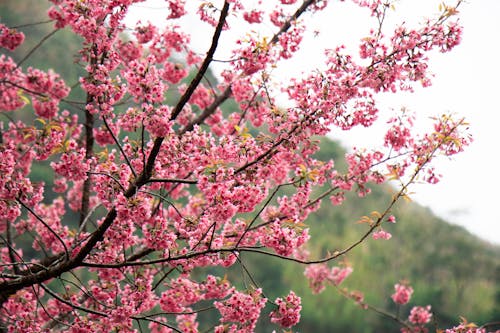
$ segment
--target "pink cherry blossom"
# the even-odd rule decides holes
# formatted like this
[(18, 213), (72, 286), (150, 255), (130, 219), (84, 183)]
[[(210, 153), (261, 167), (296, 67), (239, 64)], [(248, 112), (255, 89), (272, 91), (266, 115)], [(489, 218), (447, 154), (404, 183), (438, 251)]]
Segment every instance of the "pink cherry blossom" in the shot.
[(429, 323), (432, 317), (432, 313), (430, 312), (431, 308), (431, 306), (422, 307), (420, 306), (416, 306), (411, 309), (411, 310), (410, 314), (408, 318), (409, 321), (414, 324), (425, 324)]
[(10, 29), (4, 25), (0, 23), (0, 47), (6, 48), (7, 49), (11, 51), (15, 50), (19, 45), (23, 43), (24, 39), (25, 38), (24, 33), (16, 31), (15, 29)]
[(282, 327), (288, 328), (293, 326), (297, 324), (300, 319), (301, 303), (301, 299), (291, 290), (289, 294), (285, 299), (277, 298), (275, 302), (279, 308), (270, 314), (271, 322), (279, 324)]
[(402, 305), (408, 303), (413, 293), (413, 288), (404, 284), (397, 284), (393, 287), (395, 288), (395, 292), (391, 297), (396, 304), (398, 304)]
[(372, 234), (373, 239), (378, 240), (376, 239), (381, 239), (388, 240), (393, 237), (392, 236), (389, 232), (385, 232), (387, 231), (381, 229), (377, 231)]
[[(382, 24), (388, 4), (380, 0), (354, 0), (371, 24), (355, 53), (341, 45), (329, 44), (316, 51), (325, 56), (317, 69), (284, 80), (275, 74), (288, 59), (301, 57), (300, 50), (319, 11), (341, 2), (280, 0), (271, 7), (239, 0), (205, 1), (193, 6), (185, 0), (165, 0), (164, 27), (155, 26), (142, 16), (139, 24), (128, 24), (127, 13), (135, 12), (138, 0), (52, 0), (47, 15), (55, 29), (63, 29), (82, 42), (77, 52), (58, 56), (74, 58), (80, 77), (66, 81), (65, 73), (57, 73), (58, 64), (47, 63), (48, 71), (28, 66), (17, 56), (0, 55), (0, 154), (0, 223), (1, 241), (0, 325), (10, 332), (132, 332), (148, 327), (151, 332), (197, 332), (208, 327), (216, 332), (253, 332), (265, 306), (270, 310), (269, 321), (286, 329), (299, 324), (302, 299), (293, 291), (271, 302), (245, 266), (246, 252), (301, 263), (313, 294), (330, 286), (365, 309), (371, 308), (360, 292), (349, 291), (341, 284), (354, 270), (345, 260), (333, 265), (369, 237), (388, 240), (392, 235), (383, 229), (396, 220), (389, 212), (417, 178), (434, 185), (442, 176), (432, 163), (439, 155), (449, 157), (461, 152), (471, 141), (465, 120), (446, 116), (436, 117), (428, 131), (417, 132), (413, 116), (405, 110), (392, 110), (385, 126), (378, 99), (379, 93), (411, 92), (415, 87), (431, 85), (430, 63), (432, 51), (448, 52), (460, 42), (462, 29), (455, 18), (456, 7), (446, 7), (445, 14), (414, 25), (400, 24), (390, 28)], [(320, 254), (307, 248), (318, 226), (309, 224), (308, 217), (326, 204), (341, 208), (346, 199), (369, 196), (372, 189), (393, 179), (400, 179), (402, 187), (395, 193), (394, 201), (374, 212), (358, 241), (331, 243)], [(371, 127), (377, 122), (386, 128), (384, 134), (372, 141), (379, 149), (353, 147), (345, 157), (345, 169), (336, 155), (320, 161), (318, 138), (357, 127)], [(32, 56), (34, 50), (20, 49), (31, 20), (8, 27), (0, 23), (0, 47)], [(416, 307), (411, 310), (407, 330), (423, 332), (431, 316), (430, 307)], [(211, 35), (204, 50), (194, 43), (198, 35), (185, 20), (198, 20)], [(414, 290), (401, 282), (391, 298), (398, 304), (407, 304)], [(244, 284), (230, 268), (244, 272)], [(241, 24), (249, 28), (240, 34), (235, 28)], [(43, 183), (36, 175), (43, 170)], [(287, 107), (279, 101), (287, 97)]]

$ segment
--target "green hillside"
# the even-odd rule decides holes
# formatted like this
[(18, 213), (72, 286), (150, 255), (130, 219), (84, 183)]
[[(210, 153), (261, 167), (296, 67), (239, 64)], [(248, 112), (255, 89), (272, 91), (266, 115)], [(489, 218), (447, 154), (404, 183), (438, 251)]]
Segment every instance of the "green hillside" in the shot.
[[(500, 248), (479, 239), (460, 227), (452, 225), (437, 217), (429, 210), (414, 203), (400, 202), (393, 212), (399, 222), (386, 228), (394, 235), (390, 241), (368, 239), (365, 243), (348, 254), (346, 260), (353, 264), (354, 272), (341, 286), (362, 291), (370, 304), (393, 311), (397, 310), (390, 299), (394, 284), (403, 279), (408, 280), (415, 290), (411, 303), (399, 310), (402, 315), (407, 315), (411, 306), (431, 304), (438, 327), (451, 327), (459, 321), (458, 315), (464, 316), (470, 321), (481, 323), (500, 320)], [(373, 312), (362, 309), (351, 301), (344, 299), (334, 287), (329, 287), (321, 295), (312, 295), (303, 274), (304, 266), (267, 257), (243, 254), (243, 261), (249, 271), (254, 273), (253, 277), (263, 288), (270, 299), (285, 295), (292, 288), (303, 300), (302, 321), (293, 331), (309, 332), (399, 332), (399, 328), (391, 321)], [(360, 237), (366, 230), (366, 226), (355, 223), (362, 216), (386, 207), (394, 190), (389, 186), (373, 188), (373, 193), (365, 198), (351, 197), (341, 207), (332, 207), (326, 199), (321, 209), (310, 217), (308, 224), (311, 228), (312, 240), (309, 251), (318, 256), (327, 250), (341, 249)], [(23, 63), (23, 67), (32, 66), (44, 69), (51, 67), (65, 78), (69, 85), (76, 83), (81, 69), (74, 61), (79, 42), (69, 31), (63, 30), (56, 33)], [(48, 2), (32, 0), (28, 1), (4, 0), (0, 3), (0, 22), (12, 26), (46, 20), (45, 14)], [(52, 23), (46, 23), (19, 29), (28, 37), (26, 44), (13, 55), (18, 60), (22, 59), (32, 47), (52, 30)], [(344, 152), (338, 143), (324, 139), (318, 158), (325, 160), (333, 158), (339, 166)], [(52, 174), (50, 170), (42, 167), (33, 170), (36, 178), (48, 180)], [(235, 268), (229, 274), (238, 278), (244, 275), (240, 268)], [(70, 99), (82, 100), (81, 92), (76, 89)], [(279, 328), (260, 326), (259, 331), (268, 332)]]

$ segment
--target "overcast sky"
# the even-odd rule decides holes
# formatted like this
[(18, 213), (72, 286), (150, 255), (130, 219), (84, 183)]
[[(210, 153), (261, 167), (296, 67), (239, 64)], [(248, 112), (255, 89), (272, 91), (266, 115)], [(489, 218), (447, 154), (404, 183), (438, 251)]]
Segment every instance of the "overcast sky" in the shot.
[[(471, 0), (460, 7), (460, 19), (464, 27), (463, 41), (454, 51), (445, 54), (433, 53), (430, 67), (435, 76), (431, 88), (417, 89), (414, 94), (385, 95), (380, 97), (381, 119), (386, 118), (391, 109), (398, 109), (404, 106), (415, 112), (420, 120), (424, 120), (433, 115), (454, 112), (470, 121), (474, 142), (465, 152), (451, 160), (442, 160), (437, 166), (444, 177), (437, 185), (415, 186), (412, 198), (417, 202), (432, 209), (436, 214), (453, 223), (462, 225), (475, 234), (494, 243), (500, 244), (500, 212), (498, 208), (500, 197), (500, 157), (499, 140), (500, 108), (497, 101), (500, 91), (500, 71), (498, 61), (500, 50), (500, 0)], [(359, 39), (366, 36), (370, 25), (369, 16), (348, 1), (344, 2), (332, 1), (328, 8), (308, 24), (309, 36), (305, 39), (299, 55), (300, 61), (287, 63), (273, 74), (285, 78), (316, 69), (321, 62), (322, 49), (326, 47), (332, 48), (341, 43), (355, 50)], [(390, 25), (403, 19), (409, 24), (421, 22), (424, 17), (437, 13), (440, 0), (402, 0), (397, 2), (386, 23)], [(139, 19), (159, 24), (165, 24), (165, 2), (161, 0), (150, 0), (135, 7), (127, 19), (130, 25)], [(346, 132), (332, 131), (331, 137), (344, 143), (346, 147), (352, 146), (371, 147), (373, 135), (383, 135), (380, 127), (369, 130), (358, 130)], [(193, 42), (198, 51), (204, 53), (208, 49), (212, 29), (206, 25), (197, 25), (191, 19), (179, 22), (190, 27)], [(223, 35), (221, 46), (235, 39), (235, 35)], [(228, 58), (228, 49), (221, 48), (215, 56)], [(274, 29), (270, 26), (263, 28), (262, 35), (272, 35)], [(248, 30), (248, 26), (239, 26), (232, 25), (243, 34)], [(190, 6), (197, 7), (201, 1), (188, 1)], [(313, 37), (313, 30), (321, 31), (321, 35)], [(455, 1), (447, 0), (450, 6)]]

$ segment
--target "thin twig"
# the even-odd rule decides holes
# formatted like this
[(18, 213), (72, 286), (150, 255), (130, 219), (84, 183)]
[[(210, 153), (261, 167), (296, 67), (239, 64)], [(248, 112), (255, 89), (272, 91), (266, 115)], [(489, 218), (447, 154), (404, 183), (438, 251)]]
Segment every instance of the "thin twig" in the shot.
[(23, 201), (18, 198), (15, 200), (18, 202), (27, 210), (40, 222), (57, 238), (62, 245), (64, 249), (66, 257), (68, 260), (70, 257), (69, 252), (67, 247), (63, 240), (59, 235), (59, 234), (52, 229), (35, 211), (26, 205)]
[(112, 137), (116, 145), (119, 149), (127, 164), (131, 170), (131, 171), (136, 179), (137, 175), (127, 155), (123, 149), (122, 145), (119, 142), (116, 136), (110, 127), (107, 120), (105, 116), (102, 117), (102, 118), (106, 128)]
[(108, 317), (109, 316), (105, 313), (87, 308), (78, 305), (64, 299), (58, 295), (49, 288), (42, 283), (38, 284), (49, 294), (56, 299), (62, 303), (63, 303), (75, 309), (88, 313), (104, 317)]
[(16, 65), (16, 69), (20, 67), (38, 48), (41, 47), (43, 43), (56, 33), (56, 32), (60, 30), (61, 29), (55, 29), (41, 39)]
[(49, 23), (55, 21), (51, 19), (49, 20), (41, 21), (37, 22), (24, 24), (11, 27), (12, 29), (16, 29), (38, 25)]

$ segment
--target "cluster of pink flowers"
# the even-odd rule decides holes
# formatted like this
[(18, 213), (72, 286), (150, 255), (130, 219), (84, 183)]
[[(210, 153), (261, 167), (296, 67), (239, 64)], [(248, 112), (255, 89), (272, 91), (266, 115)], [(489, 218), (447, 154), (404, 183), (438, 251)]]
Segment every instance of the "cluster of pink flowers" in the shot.
[(288, 256), (292, 254), (294, 250), (304, 244), (309, 238), (308, 230), (306, 229), (295, 228), (292, 226), (288, 227), (284, 227), (278, 222), (270, 224), (267, 233), (262, 236), (261, 243), (265, 246), (274, 249), (277, 253), (281, 255)]
[(175, 84), (179, 83), (181, 80), (187, 76), (188, 72), (187, 68), (183, 65), (179, 63), (176, 63), (166, 62), (162, 65), (164, 66), (162, 76), (163, 79), (170, 83)]
[(422, 307), (420, 306), (416, 306), (411, 309), (408, 319), (412, 324), (419, 324), (421, 325), (429, 323), (431, 319), (432, 315), (431, 311), (431, 306)]
[(179, 18), (183, 16), (187, 13), (185, 9), (185, 0), (165, 0), (168, 4), (170, 12), (167, 18), (170, 19), (175, 19)]
[(150, 42), (157, 33), (157, 27), (153, 25), (150, 23), (146, 24), (148, 25), (142, 26), (137, 26), (135, 30), (135, 36), (138, 42), (142, 44), (144, 44)]
[(286, 297), (286, 299), (278, 298), (274, 301), (279, 308), (270, 313), (271, 322), (276, 323), (283, 327), (287, 328), (291, 327), (295, 325), (299, 322), (300, 318), (301, 304), (301, 298), (296, 295), (292, 290)]
[(218, 13), (218, 10), (216, 6), (209, 2), (205, 2), (200, 5), (197, 12), (200, 18), (200, 20), (208, 23), (213, 26), (216, 26), (218, 22), (216, 14)]
[(388, 240), (392, 238), (392, 234), (382, 229), (381, 229), (377, 231), (375, 231), (372, 235), (373, 239), (377, 240), (380, 239)]
[(245, 12), (243, 15), (243, 17), (247, 22), (252, 23), (261, 23), (262, 21), (263, 12), (258, 10), (251, 10), (253, 11)]
[(69, 94), (69, 89), (61, 78), (57, 74), (50, 70), (46, 72), (29, 67), (26, 73), (22, 72), (11, 59), (1, 55), (0, 58), (0, 78), (4, 82), (0, 87), (0, 94), (1, 98), (0, 107), (1, 110), (11, 111), (20, 108), (29, 102), (26, 96), (31, 96), (34, 112), (39, 116), (45, 118), (53, 118), (59, 110), (59, 102)]
[(7, 49), (11, 51), (14, 51), (19, 45), (23, 43), (25, 37), (23, 32), (18, 32), (18, 31), (14, 29), (10, 29), (6, 26), (4, 24), (0, 24), (0, 47), (6, 48)]
[[(351, 191), (361, 197), (369, 194), (372, 184), (380, 184), (389, 179), (380, 170), (387, 170), (395, 177), (419, 171), (430, 184), (439, 180), (439, 172), (428, 165), (436, 154), (454, 155), (471, 141), (461, 130), (463, 123), (446, 117), (439, 118), (429, 134), (417, 137), (412, 130), (412, 118), (402, 112), (389, 121), (380, 152), (357, 148), (346, 156), (347, 170), (342, 172), (333, 161), (322, 162), (314, 157), (320, 148), (316, 136), (325, 136), (333, 127), (348, 130), (356, 126), (370, 127), (379, 117), (375, 93), (408, 90), (418, 83), (429, 84), (427, 52), (434, 49), (446, 52), (460, 41), (461, 28), (455, 23), (426, 22), (419, 28), (400, 26), (388, 36), (374, 29), (360, 43), (360, 62), (341, 46), (325, 51), (325, 70), (311, 72), (277, 85), (271, 74), (281, 61), (298, 55), (309, 17), (326, 7), (328, 1), (279, 0), (273, 10), (263, 6), (245, 8), (244, 1), (204, 2), (196, 9), (201, 21), (218, 27), (207, 55), (192, 47), (190, 37), (175, 20), (187, 14), (186, 0), (166, 0), (167, 27), (161, 29), (149, 23), (126, 27), (124, 18), (138, 0), (53, 0), (48, 15), (57, 29), (66, 28), (84, 39), (77, 59), (86, 73), (79, 78), (79, 88), (86, 96), (78, 114), (73, 109), (80, 104), (67, 98), (70, 91), (63, 78), (51, 70), (25, 68), (6, 55), (0, 55), (0, 112), (20, 113), (3, 118), (0, 128), (0, 232), (10, 234), (1, 249), (0, 318), (10, 331), (41, 332), (60, 325), (71, 332), (135, 332), (134, 322), (151, 321), (151, 332), (199, 332), (198, 312), (203, 302), (215, 304), (211, 309), (220, 319), (213, 324), (216, 332), (252, 332), (267, 301), (258, 285), (243, 291), (223, 273), (226, 267), (242, 264), (241, 253), (252, 251), (308, 263), (317, 262), (310, 259), (306, 247), (310, 237), (307, 216), (318, 210), (325, 196), (335, 205), (341, 205)], [(326, 263), (306, 266), (305, 274), (314, 293), (321, 292), (327, 284), (339, 285), (353, 272), (351, 267), (342, 265), (329, 268)], [(269, 320), (287, 329), (299, 323), (302, 300), (292, 291), (285, 298), (277, 298)], [(268, 24), (272, 31), (269, 37), (252, 32), (237, 37), (230, 51), (231, 59), (220, 59), (215, 47), (227, 39), (224, 34), (235, 20), (246, 25)], [(0, 24), (0, 47), (13, 51), (23, 42), (24, 33)], [(431, 319), (430, 307), (414, 307), (408, 319), (418, 330)], [(386, 3), (380, 0), (353, 0), (382, 21)], [(53, 182), (34, 182), (32, 170), (44, 161), (52, 170)], [(370, 231), (375, 239), (389, 239), (392, 235), (382, 228), (381, 221), (395, 223), (395, 217), (383, 215)], [(392, 298), (398, 304), (407, 304), (414, 289), (399, 283)], [(214, 60), (220, 60), (222, 83), (216, 84), (205, 71)], [(14, 241), (24, 234), (32, 236), (37, 257)], [(289, 97), (291, 106), (282, 109), (276, 99), (281, 93)], [(79, 270), (85, 270), (85, 282), (65, 276), (80, 276)], [(206, 268), (216, 267), (221, 276), (209, 275)], [(365, 307), (361, 293), (350, 296)], [(123, 38), (130, 30), (131, 40)]]
[[(256, 73), (264, 69), (269, 63), (272, 58), (269, 47), (266, 40), (259, 40), (254, 38), (249, 41), (244, 40), (240, 40), (239, 43), (243, 46), (239, 52), (235, 53), (234, 57), (241, 60), (237, 62), (236, 70), (243, 73), (248, 76)], [(247, 94), (253, 94), (250, 90)]]
[[(260, 289), (256, 289), (247, 293), (237, 292), (239, 291), (234, 292), (229, 298), (222, 302), (214, 301), (214, 306), (218, 309), (221, 314), (221, 323), (233, 323), (230, 327), (230, 332), (253, 332), (261, 311), (267, 300), (261, 296), (262, 292)], [(216, 327), (216, 332), (224, 332), (224, 326), (222, 325)]]
[(127, 68), (122, 74), (129, 84), (128, 88), (128, 92), (134, 97), (136, 102), (143, 100), (152, 103), (158, 103), (162, 101), (164, 97), (164, 93), (167, 87), (160, 79), (162, 73), (158, 71), (156, 67), (151, 65), (156, 60), (151, 56), (144, 60), (132, 61)]
[(60, 161), (51, 163), (51, 167), (60, 175), (66, 177), (67, 179), (76, 181), (80, 180), (84, 180), (88, 177), (87, 173), (90, 169), (90, 161), (86, 161), (85, 156), (85, 151), (82, 147), (79, 151), (72, 151), (76, 146), (73, 141), (70, 145), (69, 149), (72, 152), (64, 153), (62, 155)]
[(289, 32), (281, 35), (279, 39), (279, 45), (281, 46), (280, 55), (282, 59), (288, 59), (292, 57), (294, 53), (298, 51), (305, 29), (305, 27), (299, 25), (295, 25)]
[(430, 306), (424, 307), (413, 307), (410, 314), (408, 318), (409, 322), (412, 324), (411, 326), (402, 328), (401, 331), (403, 333), (428, 333), (429, 329), (425, 325), (430, 322), (432, 315), (430, 311)]
[(189, 306), (204, 298), (201, 292), (201, 286), (185, 278), (178, 278), (170, 283), (170, 288), (161, 294), (160, 305), (163, 311), (169, 312), (180, 313), (186, 309)]
[(396, 304), (402, 305), (408, 303), (413, 293), (413, 288), (410, 286), (403, 284), (397, 284), (393, 287), (395, 288), (395, 292), (391, 297)]
[[(11, 318), (17, 322), (16, 326), (11, 328), (9, 332), (43, 332), (43, 321), (37, 320), (37, 298), (42, 296), (45, 292), (40, 288), (36, 288), (35, 291), (22, 290), (13, 297), (9, 298), (3, 305), (3, 309), (2, 310), (10, 314)], [(56, 302), (55, 306), (56, 312), (60, 307)]]
[(309, 279), (309, 283), (310, 287), (314, 293), (318, 293), (322, 292), (325, 288), (327, 283), (331, 283), (337, 286), (341, 283), (352, 273), (353, 269), (349, 266), (345, 267), (339, 267), (335, 266), (330, 269), (324, 264), (314, 264), (308, 266), (305, 271), (305, 276)]

